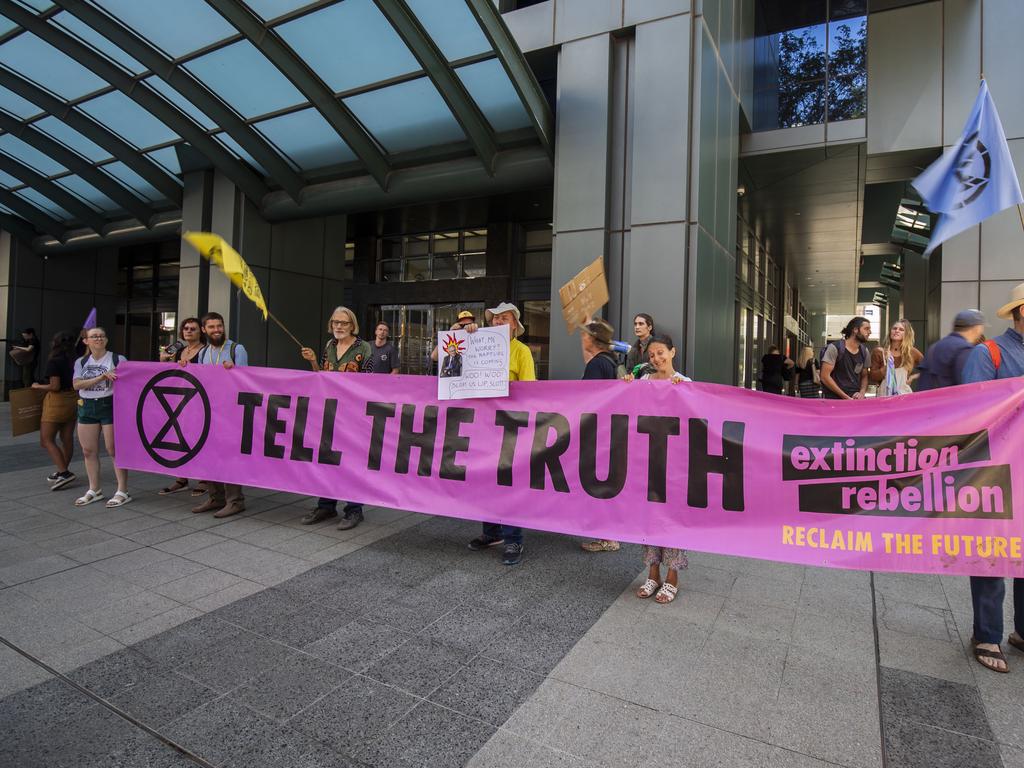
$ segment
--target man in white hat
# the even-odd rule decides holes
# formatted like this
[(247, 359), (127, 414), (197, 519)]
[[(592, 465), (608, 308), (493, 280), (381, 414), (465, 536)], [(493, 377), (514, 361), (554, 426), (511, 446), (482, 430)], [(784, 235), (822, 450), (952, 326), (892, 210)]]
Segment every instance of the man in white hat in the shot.
[[(510, 329), (509, 381), (536, 381), (535, 367), (533, 358), (529, 348), (517, 338), (525, 333), (525, 329), (520, 319), (520, 311), (514, 304), (503, 302), (496, 307), (485, 310), (485, 318), (491, 326), (507, 325)], [(521, 527), (484, 522), (481, 536), (473, 539), (468, 545), (471, 550), (478, 551), (504, 544), (503, 564), (511, 566), (517, 564), (521, 561), (523, 549), (523, 536)], [(476, 325), (468, 325), (465, 329), (470, 332), (476, 331)]]
[[(968, 383), (1015, 377), (1024, 375), (1024, 282), (1013, 288), (1010, 301), (997, 310), (997, 317), (1013, 320), (1013, 326), (997, 337), (974, 347), (963, 370), (963, 382)], [(972, 644), (975, 659), (988, 669), (1004, 673), (1008, 672), (1008, 665), (1000, 647), (1003, 637), (1003, 605), (1005, 593), (1005, 580), (1000, 577), (983, 577), (971, 576), (970, 580), (974, 618)], [(1008, 643), (1024, 653), (1024, 579), (1016, 577), (1013, 581), (1014, 632), (1009, 635)]]

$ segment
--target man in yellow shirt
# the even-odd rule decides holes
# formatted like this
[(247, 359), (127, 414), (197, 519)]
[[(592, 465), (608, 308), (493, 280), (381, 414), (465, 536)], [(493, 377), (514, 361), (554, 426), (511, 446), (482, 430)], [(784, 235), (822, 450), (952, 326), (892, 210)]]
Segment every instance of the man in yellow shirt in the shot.
[[(511, 303), (503, 302), (496, 307), (485, 310), (485, 317), (491, 326), (507, 325), (510, 329), (509, 381), (536, 381), (535, 367), (531, 350), (517, 338), (525, 333), (525, 328), (521, 322), (519, 309)], [(477, 551), (504, 544), (503, 564), (511, 566), (517, 564), (521, 561), (523, 549), (523, 536), (521, 527), (484, 522), (482, 535), (472, 540), (468, 545), (471, 550)], [(476, 330), (475, 326), (465, 328), (471, 332)]]

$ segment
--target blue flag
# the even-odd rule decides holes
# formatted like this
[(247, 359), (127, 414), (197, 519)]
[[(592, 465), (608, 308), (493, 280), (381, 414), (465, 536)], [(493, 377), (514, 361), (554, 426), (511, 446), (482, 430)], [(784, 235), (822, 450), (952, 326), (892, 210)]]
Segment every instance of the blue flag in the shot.
[(959, 141), (919, 175), (912, 183), (929, 210), (940, 215), (933, 229), (925, 256), (946, 240), (993, 215), (1024, 200), (1003, 129), (986, 83), (982, 80), (977, 98)]

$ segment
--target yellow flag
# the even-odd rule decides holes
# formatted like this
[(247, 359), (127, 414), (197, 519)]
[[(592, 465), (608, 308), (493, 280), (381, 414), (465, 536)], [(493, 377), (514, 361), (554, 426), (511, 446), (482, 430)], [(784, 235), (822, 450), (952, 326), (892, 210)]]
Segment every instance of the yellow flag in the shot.
[(199, 251), (201, 255), (220, 268), (224, 273), (260, 310), (266, 321), (268, 314), (268, 310), (256, 277), (237, 251), (232, 248), (223, 238), (213, 233), (199, 232), (186, 232), (182, 236)]

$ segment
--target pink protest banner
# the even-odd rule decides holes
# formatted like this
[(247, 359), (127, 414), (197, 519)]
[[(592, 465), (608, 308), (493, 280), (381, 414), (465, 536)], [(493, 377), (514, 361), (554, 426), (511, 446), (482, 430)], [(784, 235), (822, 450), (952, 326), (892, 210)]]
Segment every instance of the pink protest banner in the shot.
[(126, 363), (119, 367), (115, 393), (117, 463), (124, 468), (224, 481), (550, 531), (821, 566), (889, 571), (1022, 576), (1023, 380), (1014, 379), (899, 397), (855, 402), (803, 401), (713, 384), (615, 381), (512, 383), (509, 398), (438, 402), (433, 377), (344, 375), (286, 370)]

